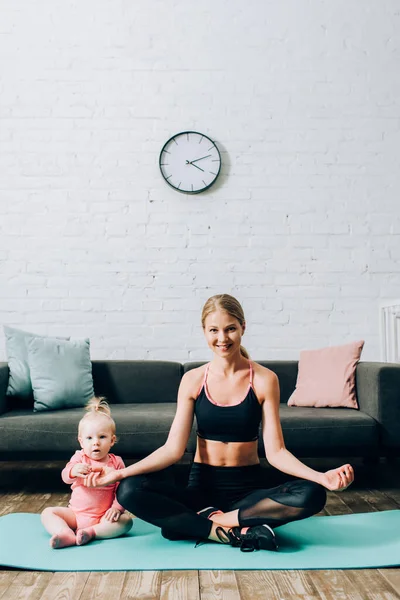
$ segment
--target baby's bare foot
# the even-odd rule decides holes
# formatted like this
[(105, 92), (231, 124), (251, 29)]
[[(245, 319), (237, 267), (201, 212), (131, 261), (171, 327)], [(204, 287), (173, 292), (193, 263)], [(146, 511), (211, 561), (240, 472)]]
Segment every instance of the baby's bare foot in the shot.
[(76, 545), (80, 546), (86, 544), (92, 540), (95, 536), (95, 532), (92, 526), (88, 528), (84, 529), (78, 529), (76, 533)]
[(69, 529), (66, 529), (59, 533), (52, 536), (50, 540), (50, 547), (54, 549), (58, 549), (66, 547), (76, 545), (76, 537), (73, 531)]

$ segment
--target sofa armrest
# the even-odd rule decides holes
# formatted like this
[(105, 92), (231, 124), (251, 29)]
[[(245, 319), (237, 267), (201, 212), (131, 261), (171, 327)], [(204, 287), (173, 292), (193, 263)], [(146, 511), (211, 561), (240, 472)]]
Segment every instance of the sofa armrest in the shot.
[(394, 363), (370, 362), (361, 362), (357, 365), (356, 372), (356, 381), (357, 397), (360, 409), (378, 421), (381, 426), (381, 443), (386, 448), (400, 448), (400, 364)]
[(9, 373), (9, 369), (7, 363), (0, 362), (0, 415), (7, 411), (6, 410), (7, 403), (6, 402), (6, 392), (8, 383)]

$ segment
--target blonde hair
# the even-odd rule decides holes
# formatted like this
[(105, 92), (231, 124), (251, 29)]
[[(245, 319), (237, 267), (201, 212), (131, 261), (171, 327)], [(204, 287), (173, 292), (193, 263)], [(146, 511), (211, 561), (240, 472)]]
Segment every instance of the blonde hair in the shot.
[[(245, 318), (243, 308), (237, 299), (228, 294), (218, 294), (209, 298), (204, 305), (201, 316), (201, 321), (203, 329), (205, 329), (205, 321), (209, 315), (219, 309), (224, 311), (234, 318), (238, 320), (241, 326), (245, 327)], [(245, 348), (241, 344), (240, 349), (241, 355), (248, 359), (250, 358), (249, 354)]]
[(81, 419), (78, 426), (78, 432), (80, 436), (81, 429), (86, 421), (90, 419), (102, 418), (108, 420), (113, 435), (115, 435), (116, 429), (116, 425), (114, 420), (111, 416), (111, 410), (109, 405), (104, 397), (94, 397), (89, 400), (85, 407), (86, 413)]

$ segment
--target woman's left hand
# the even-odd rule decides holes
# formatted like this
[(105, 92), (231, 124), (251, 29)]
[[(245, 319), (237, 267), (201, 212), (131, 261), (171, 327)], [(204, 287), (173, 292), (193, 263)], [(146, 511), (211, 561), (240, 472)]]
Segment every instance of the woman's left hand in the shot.
[(332, 491), (342, 491), (349, 487), (354, 480), (354, 470), (350, 464), (346, 464), (338, 468), (330, 470), (322, 474), (319, 483), (329, 490)]

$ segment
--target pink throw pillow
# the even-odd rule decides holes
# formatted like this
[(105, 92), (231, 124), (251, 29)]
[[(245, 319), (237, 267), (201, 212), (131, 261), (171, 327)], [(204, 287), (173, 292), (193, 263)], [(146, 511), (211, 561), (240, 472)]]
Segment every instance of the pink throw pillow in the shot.
[(344, 407), (358, 409), (355, 385), (355, 372), (364, 344), (363, 340), (340, 346), (337, 346), (314, 350), (302, 351), (300, 355), (296, 388), (288, 400), (288, 406), (319, 407)]

